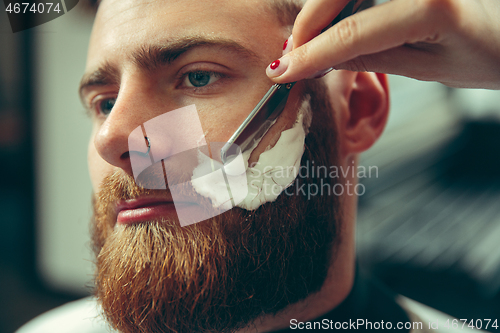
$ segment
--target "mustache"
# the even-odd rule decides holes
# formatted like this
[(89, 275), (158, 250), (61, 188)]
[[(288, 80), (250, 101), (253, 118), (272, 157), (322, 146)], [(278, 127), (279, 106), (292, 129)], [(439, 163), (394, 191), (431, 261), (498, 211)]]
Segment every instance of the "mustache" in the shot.
[(171, 186), (176, 184), (176, 187), (181, 189), (183, 196), (199, 199), (201, 196), (196, 193), (190, 182), (192, 174), (192, 172), (185, 168), (176, 168), (167, 161), (161, 160), (147, 168), (136, 177), (128, 174), (119, 169), (103, 179), (100, 190), (96, 196), (96, 201), (110, 201), (111, 198), (113, 201), (134, 199), (144, 196), (151, 196), (171, 198)]
[[(139, 175), (138, 180), (121, 170), (117, 170), (104, 178), (99, 191), (92, 196), (93, 214), (91, 226), (91, 231), (93, 235), (93, 243), (92, 247), (96, 257), (100, 252), (107, 238), (114, 233), (117, 220), (117, 206), (120, 201), (130, 200), (145, 197), (165, 198), (165, 201), (172, 201), (172, 196), (169, 184), (165, 180), (162, 163), (156, 163)], [(178, 194), (181, 190), (185, 199), (189, 201), (193, 202), (202, 207), (211, 207), (211, 200), (201, 196), (195, 192), (188, 181), (176, 187)], [(179, 220), (175, 218), (172, 220), (162, 220), (163, 225), (174, 230), (182, 229)], [(146, 187), (160, 183), (164, 185), (164, 189), (151, 189)], [(179, 179), (190, 179), (190, 175), (177, 173)]]
[(177, 225), (184, 226), (203, 221), (223, 213), (219, 207), (214, 207), (212, 200), (197, 193), (191, 183), (192, 172), (187, 168), (180, 168), (176, 165), (162, 160), (145, 169), (140, 175), (134, 177), (121, 171), (117, 171), (106, 177), (103, 182), (100, 190), (94, 197), (94, 212), (97, 217), (103, 217), (101, 221), (106, 221), (107, 229), (110, 233), (116, 224), (120, 204), (127, 200), (154, 198), (155, 201), (162, 201), (175, 203), (176, 215), (164, 221), (170, 225)]

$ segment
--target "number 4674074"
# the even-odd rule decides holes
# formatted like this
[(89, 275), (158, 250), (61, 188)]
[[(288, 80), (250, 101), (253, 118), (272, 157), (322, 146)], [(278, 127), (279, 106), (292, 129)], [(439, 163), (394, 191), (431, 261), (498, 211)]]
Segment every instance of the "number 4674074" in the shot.
[(29, 13), (29, 12), (42, 14), (43, 13), (55, 12), (60, 13), (61, 10), (59, 2), (54, 5), (53, 3), (37, 3), (39, 4), (33, 3), (9, 3), (6, 9), (7, 12), (16, 14), (23, 13)]

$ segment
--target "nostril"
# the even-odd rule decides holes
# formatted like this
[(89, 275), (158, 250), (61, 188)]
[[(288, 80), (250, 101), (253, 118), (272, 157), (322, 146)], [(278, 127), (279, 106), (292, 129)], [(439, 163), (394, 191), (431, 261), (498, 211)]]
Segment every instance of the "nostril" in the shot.
[(130, 154), (128, 150), (127, 152), (123, 153), (120, 157), (120, 159), (125, 160), (125, 159), (129, 159), (130, 158)]

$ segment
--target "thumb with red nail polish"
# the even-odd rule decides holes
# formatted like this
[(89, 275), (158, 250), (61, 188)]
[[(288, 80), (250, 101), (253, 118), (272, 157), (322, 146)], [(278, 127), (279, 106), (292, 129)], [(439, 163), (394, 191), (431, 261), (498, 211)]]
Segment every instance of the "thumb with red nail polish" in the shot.
[(287, 70), (289, 63), (289, 57), (287, 56), (283, 56), (283, 57), (279, 59), (274, 61), (268, 66), (266, 70), (266, 74), (271, 78), (276, 78), (280, 76), (287, 71)]

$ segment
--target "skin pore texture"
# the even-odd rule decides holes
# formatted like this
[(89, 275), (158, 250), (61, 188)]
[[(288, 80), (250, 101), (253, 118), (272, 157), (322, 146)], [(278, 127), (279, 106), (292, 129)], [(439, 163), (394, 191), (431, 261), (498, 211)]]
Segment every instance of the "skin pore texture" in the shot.
[[(128, 225), (117, 223), (120, 203), (133, 206), (138, 200), (155, 199), (155, 206), (168, 206), (171, 199), (170, 190), (147, 190), (135, 184), (128, 149), (128, 135), (145, 122), (168, 111), (195, 104), (208, 142), (225, 142), (273, 83), (265, 76), (265, 67), (281, 55), (283, 43), (292, 29), (283, 25), (264, 0), (230, 1), (171, 0), (167, 1), (121, 0), (103, 0), (95, 20), (81, 93), (91, 115), (93, 127), (88, 153), (89, 167), (94, 193), (93, 242), (97, 265), (95, 293), (111, 326), (122, 332), (265, 332), (288, 327), (290, 318), (304, 321), (313, 319), (333, 309), (348, 295), (354, 279), (354, 227), (357, 197), (327, 195), (308, 198), (302, 195), (282, 195), (252, 211), (236, 207), (215, 218), (182, 228), (174, 217), (161, 215)], [(349, 166), (357, 164), (356, 155), (370, 146), (381, 133), (387, 114), (386, 86), (373, 74), (338, 71), (319, 81), (305, 81), (297, 83), (282, 114), (248, 159), (250, 167), (295, 124), (304, 99), (310, 96), (311, 124), (303, 146), (301, 165)], [(193, 87), (186, 78), (189, 72), (203, 72), (210, 76), (210, 84), (203, 87)], [(299, 177), (297, 186), (321, 183), (322, 179)], [(346, 179), (327, 179), (330, 185), (356, 182), (349, 173)], [(103, 102), (114, 100), (112, 110), (102, 110)]]

